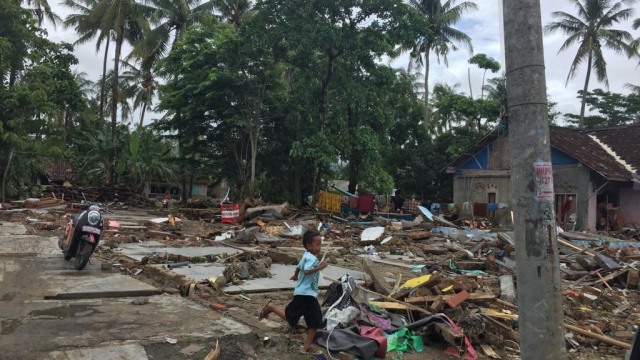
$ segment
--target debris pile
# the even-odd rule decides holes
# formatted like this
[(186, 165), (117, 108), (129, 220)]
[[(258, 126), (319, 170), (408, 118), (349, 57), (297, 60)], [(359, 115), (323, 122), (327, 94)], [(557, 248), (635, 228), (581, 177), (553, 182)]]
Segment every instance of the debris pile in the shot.
[[(271, 298), (288, 300), (295, 283), (289, 279), (304, 251), (300, 238), (307, 229), (320, 231), (326, 261), (332, 265), (323, 271), (320, 287), (323, 291), (326, 332), (319, 332), (318, 345), (333, 352), (359, 356), (385, 353), (392, 358), (396, 353), (421, 351), (425, 348), (443, 346), (446, 353), (468, 357), (515, 358), (519, 352), (517, 285), (514, 235), (503, 229), (497, 230), (489, 219), (462, 220), (431, 213), (418, 206), (418, 214), (383, 213), (375, 211), (352, 213), (293, 208), (288, 204), (270, 205), (256, 203), (238, 204), (242, 211), (230, 218), (219, 208), (217, 214), (190, 221), (179, 208), (161, 216), (105, 215), (105, 234), (98, 253), (110, 269), (114, 267), (134, 276), (146, 273), (169, 278), (185, 296), (200, 296), (217, 309), (236, 307), (254, 312), (265, 294)], [(595, 352), (597, 356), (620, 356), (629, 348), (640, 321), (640, 243), (636, 228), (623, 228), (613, 232), (598, 234), (558, 231), (567, 347), (577, 358), (586, 351)], [(45, 231), (62, 230), (69, 215), (62, 209), (39, 213), (30, 209), (2, 215)], [(340, 208), (342, 199), (328, 197), (322, 206)], [(345, 341), (360, 345), (344, 348)]]

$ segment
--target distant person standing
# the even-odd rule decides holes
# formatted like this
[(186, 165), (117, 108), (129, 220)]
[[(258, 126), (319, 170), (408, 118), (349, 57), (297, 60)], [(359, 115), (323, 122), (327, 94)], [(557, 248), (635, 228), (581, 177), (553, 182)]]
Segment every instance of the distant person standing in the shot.
[(421, 206), (422, 206), (428, 210), (431, 211), (431, 209), (432, 203), (430, 199), (428, 199), (425, 201), (423, 200), (421, 204)]
[(394, 210), (394, 212), (402, 212), (402, 209), (404, 205), (405, 200), (402, 194), (402, 193), (401, 189), (397, 189), (395, 192), (395, 196), (393, 200)]

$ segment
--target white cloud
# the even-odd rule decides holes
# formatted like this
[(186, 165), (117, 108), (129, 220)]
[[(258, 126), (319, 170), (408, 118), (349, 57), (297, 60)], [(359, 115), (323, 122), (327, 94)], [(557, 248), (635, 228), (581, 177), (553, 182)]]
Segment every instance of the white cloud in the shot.
[[(583, 66), (578, 70), (574, 79), (570, 80), (565, 88), (565, 82), (571, 62), (575, 54), (575, 47), (558, 55), (558, 51), (564, 39), (564, 34), (559, 33), (544, 37), (546, 71), (548, 93), (554, 101), (559, 102), (559, 111), (579, 113), (580, 104), (576, 97), (578, 90), (583, 88), (586, 68)], [(465, 16), (459, 26), (471, 36), (475, 53), (484, 53), (503, 62), (501, 32), (501, 0), (475, 0), (478, 5), (478, 10)], [(459, 83), (461, 91), (469, 92), (467, 72), (470, 67), (467, 61), (470, 56), (468, 50), (462, 49), (449, 55), (449, 67), (445, 67), (443, 63), (439, 64), (432, 57), (430, 76), (430, 87), (439, 82), (451, 84)], [(636, 69), (638, 63), (606, 50), (610, 88), (611, 91), (625, 93), (629, 92), (623, 86), (629, 82), (637, 82), (640, 74), (640, 69)], [(103, 51), (96, 54), (94, 42), (76, 46), (75, 53), (79, 60), (77, 70), (86, 72), (92, 80), (97, 80), (102, 72)], [(575, 12), (572, 3), (566, 0), (541, 0), (542, 18), (543, 26), (552, 20), (551, 12), (556, 11)], [(74, 31), (59, 25), (56, 31), (47, 24), (50, 39), (57, 41), (64, 41), (72, 43), (77, 39)], [(471, 67), (471, 80), (475, 97), (479, 92), (483, 72), (475, 67)], [(52, 3), (52, 9), (64, 19), (70, 12), (65, 6)], [(408, 59), (406, 55), (392, 61), (392, 66), (406, 68)], [(605, 87), (592, 77), (589, 88)], [(112, 67), (113, 45), (110, 50), (108, 67)], [(631, 31), (630, 22), (618, 27)], [(122, 54), (129, 54), (130, 46), (125, 46)], [(634, 36), (640, 35), (636, 31)], [(488, 78), (494, 74), (487, 74)]]

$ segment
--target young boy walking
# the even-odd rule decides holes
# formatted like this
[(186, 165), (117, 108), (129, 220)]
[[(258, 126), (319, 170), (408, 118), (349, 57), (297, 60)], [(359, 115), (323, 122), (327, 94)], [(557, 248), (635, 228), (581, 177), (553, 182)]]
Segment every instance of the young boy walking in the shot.
[(286, 307), (284, 311), (270, 304), (270, 301), (264, 306), (259, 315), (259, 319), (266, 318), (269, 314), (274, 313), (284, 320), (288, 322), (291, 327), (295, 329), (301, 317), (304, 317), (307, 327), (307, 333), (305, 341), (301, 351), (306, 353), (310, 352), (311, 346), (315, 338), (317, 331), (322, 325), (323, 320), (321, 308), (317, 299), (318, 293), (319, 272), (328, 266), (326, 262), (320, 262), (317, 257), (321, 250), (321, 238), (319, 232), (312, 230), (307, 230), (303, 236), (303, 245), (306, 251), (301, 259), (291, 280), (296, 281), (296, 285), (294, 289), (294, 298)]

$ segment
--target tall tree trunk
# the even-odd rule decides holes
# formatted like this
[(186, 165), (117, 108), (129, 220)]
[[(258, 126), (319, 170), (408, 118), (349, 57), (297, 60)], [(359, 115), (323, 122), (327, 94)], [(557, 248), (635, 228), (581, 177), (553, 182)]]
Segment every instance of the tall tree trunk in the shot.
[(119, 70), (121, 51), (122, 45), (124, 41), (123, 34), (121, 33), (117, 35), (115, 52), (113, 76), (111, 110), (111, 147), (110, 170), (107, 175), (111, 178), (108, 179), (108, 184), (115, 185), (116, 180), (115, 177), (116, 162), (117, 126), (117, 116), (119, 93)]
[(483, 76), (481, 90), (481, 98), (479, 99), (484, 99), (484, 89), (486, 73), (487, 70), (485, 69), (483, 73)]
[(105, 82), (107, 70), (107, 66), (108, 56), (110, 41), (110, 33), (108, 34), (106, 43), (105, 47), (105, 51), (103, 63), (103, 67), (101, 87), (100, 92), (100, 104), (99, 115), (101, 122), (104, 118), (104, 110), (105, 90), (106, 84)]
[[(334, 74), (334, 60), (341, 54), (334, 54), (331, 48), (327, 50), (327, 67), (325, 75), (322, 81), (319, 107), (320, 127), (320, 133), (324, 134), (326, 123), (326, 109), (328, 101), (328, 88)], [(314, 170), (312, 181), (313, 202), (315, 205), (316, 199), (316, 194), (318, 191), (317, 185), (319, 181), (319, 177), (320, 169), (318, 164), (316, 164)]]
[(186, 205), (188, 200), (188, 192), (187, 185), (188, 187), (187, 175), (186, 170), (182, 169), (182, 192), (181, 201), (182, 205)]
[(473, 101), (472, 83), (471, 82), (470, 68), (468, 68), (468, 81), (470, 93), (470, 97)]
[(554, 205), (554, 192), (548, 116), (540, 0), (506, 0), (503, 13), (509, 110), (510, 188), (514, 219), (514, 234), (517, 268), (517, 301), (519, 312), (520, 351), (522, 359), (548, 359), (561, 360), (567, 358), (564, 331), (564, 317)]
[(587, 71), (584, 87), (583, 90), (581, 104), (581, 108), (578, 128), (583, 129), (584, 127), (584, 117), (586, 105), (586, 99), (588, 90), (588, 86), (590, 78), (590, 76), (592, 68), (592, 53), (591, 51), (588, 58)]
[(145, 101), (142, 108), (140, 120), (138, 128), (141, 130), (143, 129), (143, 126), (144, 118), (147, 106), (147, 101)]
[(249, 118), (248, 128), (250, 143), (251, 154), (249, 192), (249, 196), (253, 198), (255, 189), (256, 169), (256, 164), (258, 149), (258, 144), (260, 133), (260, 122), (262, 106), (262, 100), (258, 98), (250, 101), (252, 112)]
[(8, 176), (9, 170), (12, 160), (14, 152), (13, 148), (11, 148), (9, 152), (8, 161), (3, 173), (2, 184), (2, 203), (6, 202), (5, 196), (6, 194), (6, 184)]
[(429, 84), (428, 86), (430, 64), (429, 60), (430, 50), (430, 44), (426, 44), (425, 55), (425, 64), (424, 87), (424, 101), (425, 105), (424, 114), (424, 125), (428, 130), (429, 128), (430, 119), (431, 115), (429, 103)]

